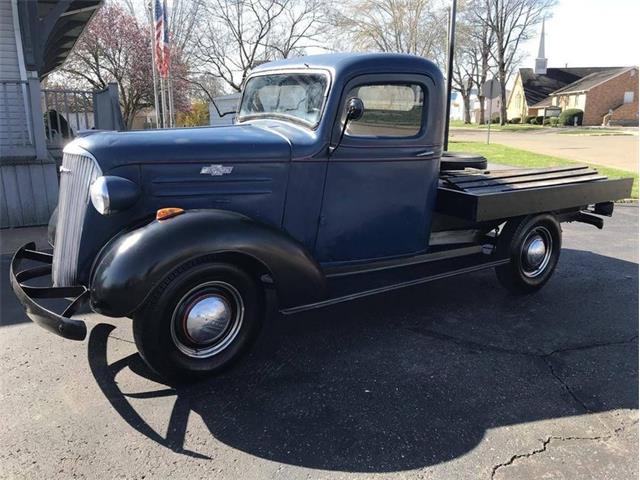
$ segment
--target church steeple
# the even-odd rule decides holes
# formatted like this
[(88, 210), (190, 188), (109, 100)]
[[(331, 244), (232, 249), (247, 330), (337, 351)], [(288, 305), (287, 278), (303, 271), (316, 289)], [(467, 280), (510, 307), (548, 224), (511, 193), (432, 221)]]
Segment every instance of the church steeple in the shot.
[(547, 59), (545, 56), (545, 22), (543, 18), (542, 27), (540, 41), (539, 46), (538, 55), (535, 61), (535, 68), (534, 70), (535, 74), (540, 74), (544, 75), (547, 71)]

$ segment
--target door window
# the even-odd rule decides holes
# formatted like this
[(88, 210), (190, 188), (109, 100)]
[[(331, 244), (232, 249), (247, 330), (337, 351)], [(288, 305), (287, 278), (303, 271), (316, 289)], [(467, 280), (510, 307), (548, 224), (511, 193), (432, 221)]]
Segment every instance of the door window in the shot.
[[(345, 134), (352, 137), (412, 137), (418, 135), (422, 126), (423, 112), (425, 100), (424, 88), (420, 84), (404, 83), (394, 83), (392, 84), (367, 84), (358, 86), (350, 90), (346, 99), (357, 97), (363, 101), (365, 107), (363, 116), (358, 120), (350, 121)], [(343, 113), (342, 122), (345, 120)]]

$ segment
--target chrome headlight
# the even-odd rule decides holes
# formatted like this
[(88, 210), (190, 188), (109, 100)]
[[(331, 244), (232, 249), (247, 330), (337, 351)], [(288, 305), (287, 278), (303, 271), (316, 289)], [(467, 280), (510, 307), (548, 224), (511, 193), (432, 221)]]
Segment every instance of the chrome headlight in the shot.
[(125, 178), (114, 176), (100, 176), (91, 184), (90, 191), (90, 195), (91, 201), (95, 209), (102, 215), (109, 215), (123, 210), (133, 205), (139, 197), (139, 188), (135, 183)]

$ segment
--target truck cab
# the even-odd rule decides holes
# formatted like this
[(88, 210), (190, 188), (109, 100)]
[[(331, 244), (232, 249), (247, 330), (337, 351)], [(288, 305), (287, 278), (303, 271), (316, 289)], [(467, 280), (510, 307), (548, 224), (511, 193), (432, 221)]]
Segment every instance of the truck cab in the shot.
[[(86, 337), (86, 323), (72, 317), (86, 306), (106, 316), (133, 318), (134, 338), (142, 356), (154, 370), (174, 382), (201, 377), (229, 366), (251, 344), (264, 320), (266, 290), (274, 289), (280, 312), (288, 314), (484, 268), (496, 268), (500, 282), (515, 292), (531, 293), (544, 285), (553, 271), (560, 252), (560, 221), (581, 221), (602, 227), (600, 216), (612, 214), (612, 200), (629, 195), (631, 181), (610, 181), (588, 168), (515, 171), (495, 174), (482, 169), (442, 170), (445, 92), (442, 75), (435, 64), (420, 57), (397, 54), (331, 54), (272, 62), (255, 68), (245, 81), (234, 125), (202, 128), (98, 133), (75, 140), (65, 150), (61, 174), (59, 206), (51, 228), (52, 255), (27, 244), (15, 254), (11, 274), (12, 285), (31, 319), (63, 337), (77, 340)], [(41, 296), (75, 298), (63, 313), (54, 313), (36, 300)], [(41, 275), (51, 274), (52, 287), (38, 290), (28, 282)], [(21, 270), (24, 259), (42, 262), (45, 266)]]

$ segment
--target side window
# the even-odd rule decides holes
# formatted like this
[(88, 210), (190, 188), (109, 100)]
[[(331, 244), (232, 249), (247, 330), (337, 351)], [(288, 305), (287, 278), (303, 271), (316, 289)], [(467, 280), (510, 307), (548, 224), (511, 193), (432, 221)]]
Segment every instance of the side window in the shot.
[(346, 135), (354, 137), (414, 137), (420, 132), (425, 101), (425, 94), (424, 89), (420, 84), (404, 83), (394, 83), (392, 84), (367, 84), (358, 86), (350, 90), (346, 98), (359, 97), (363, 102), (365, 107), (363, 116), (359, 120), (350, 122), (345, 133)]

